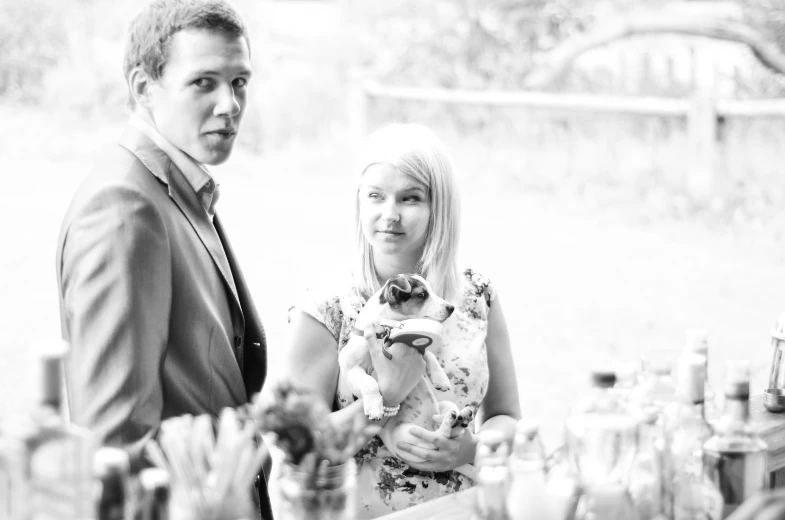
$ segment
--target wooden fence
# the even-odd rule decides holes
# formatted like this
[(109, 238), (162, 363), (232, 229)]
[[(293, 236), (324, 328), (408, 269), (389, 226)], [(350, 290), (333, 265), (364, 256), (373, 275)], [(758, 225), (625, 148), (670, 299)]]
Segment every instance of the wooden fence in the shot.
[[(448, 104), (519, 108), (565, 115), (584, 113), (679, 119), (685, 120), (688, 138), (689, 160), (686, 183), (689, 194), (696, 202), (705, 202), (712, 194), (721, 136), (719, 125), (728, 118), (785, 118), (785, 99), (755, 100), (716, 99), (711, 92), (696, 92), (691, 98), (625, 97), (604, 95), (555, 93), (534, 90), (517, 92), (501, 91), (482, 91), (391, 86), (358, 77), (354, 83), (350, 103), (350, 125), (355, 136), (365, 135), (367, 128), (369, 102), (375, 99), (402, 100)], [(747, 45), (764, 65), (775, 72), (785, 74), (785, 58), (776, 47), (762, 39), (755, 31), (739, 22), (702, 18), (697, 20), (629, 20), (610, 29), (606, 27), (572, 41), (567, 42), (544, 59), (539, 70), (532, 74), (528, 85), (533, 88), (546, 87), (558, 80), (573, 61), (582, 53), (614, 40), (638, 34), (667, 33), (684, 34), (737, 42)]]

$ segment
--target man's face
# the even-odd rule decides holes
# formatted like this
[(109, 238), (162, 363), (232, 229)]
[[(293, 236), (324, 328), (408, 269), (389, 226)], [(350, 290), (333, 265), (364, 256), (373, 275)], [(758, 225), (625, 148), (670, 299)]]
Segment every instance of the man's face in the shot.
[(232, 150), (246, 104), (246, 92), (251, 73), (249, 50), (245, 38), (222, 32), (199, 29), (187, 29), (175, 33), (171, 39), (167, 61), (160, 78), (149, 86), (149, 100), (146, 106), (158, 131), (172, 144), (199, 162), (210, 165), (220, 164), (227, 160)]

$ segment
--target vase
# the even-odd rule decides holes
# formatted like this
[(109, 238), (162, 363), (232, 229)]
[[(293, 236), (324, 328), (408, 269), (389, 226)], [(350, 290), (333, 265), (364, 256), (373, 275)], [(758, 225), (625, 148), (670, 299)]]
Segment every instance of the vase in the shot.
[(285, 463), (282, 468), (280, 481), (281, 517), (289, 520), (355, 520), (358, 506), (357, 497), (357, 470), (354, 460), (350, 460), (343, 464), (333, 466), (323, 465), (306, 468), (291, 464)]

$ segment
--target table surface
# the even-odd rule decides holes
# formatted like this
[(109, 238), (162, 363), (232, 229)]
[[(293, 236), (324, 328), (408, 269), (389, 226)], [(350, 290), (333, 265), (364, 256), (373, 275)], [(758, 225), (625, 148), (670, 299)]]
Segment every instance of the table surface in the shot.
[[(477, 487), (471, 489), (442, 497), (408, 509), (384, 516), (382, 520), (409, 520), (418, 519), (441, 520), (472, 520), (475, 497), (477, 493)], [(751, 396), (750, 403), (750, 420), (753, 427), (764, 439), (769, 446), (769, 471), (775, 471), (785, 467), (785, 414), (774, 414), (767, 411), (763, 404), (762, 395)]]

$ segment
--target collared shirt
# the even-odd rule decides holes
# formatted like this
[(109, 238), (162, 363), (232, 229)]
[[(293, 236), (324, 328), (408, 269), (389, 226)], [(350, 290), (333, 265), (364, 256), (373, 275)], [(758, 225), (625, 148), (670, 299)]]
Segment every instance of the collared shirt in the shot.
[(215, 207), (220, 195), (219, 187), (205, 166), (194, 159), (172, 144), (165, 138), (158, 131), (136, 114), (132, 114), (129, 123), (149, 137), (158, 147), (165, 152), (183, 174), (200, 200), (211, 221), (214, 215)]

